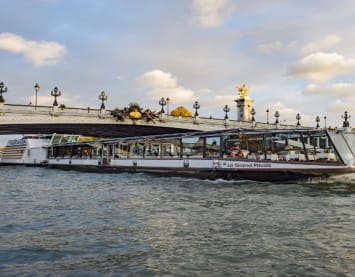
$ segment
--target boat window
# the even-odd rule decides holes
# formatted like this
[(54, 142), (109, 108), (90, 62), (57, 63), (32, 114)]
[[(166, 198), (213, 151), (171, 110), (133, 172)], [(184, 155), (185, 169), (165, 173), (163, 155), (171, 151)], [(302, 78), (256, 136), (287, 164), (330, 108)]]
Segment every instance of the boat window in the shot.
[(207, 137), (206, 140), (206, 157), (219, 157), (220, 147), (221, 138), (219, 137)]
[(67, 146), (60, 146), (58, 147), (54, 147), (54, 154), (53, 152), (54, 156), (54, 157), (63, 158), (70, 158), (71, 156), (72, 150), (71, 152), (71, 147)]
[(303, 149), (303, 145), (301, 139), (300, 133), (274, 133), (270, 135), (269, 134), (265, 135), (265, 139), (264, 143), (265, 151), (263, 155), (261, 155), (261, 159), (270, 160), (278, 160), (285, 161), (291, 160), (304, 161), (305, 157)]
[(303, 135), (303, 140), (305, 145), (306, 153), (308, 160), (320, 162), (335, 162), (340, 161), (339, 157), (336, 155), (336, 151), (334, 150), (333, 146), (329, 140), (328, 137), (323, 134), (317, 134), (307, 133)]
[(183, 150), (183, 155), (186, 157), (203, 157), (204, 142), (203, 138), (199, 137), (191, 137), (187, 138), (183, 138), (182, 140)]
[(258, 160), (263, 158), (264, 149), (264, 145), (263, 134), (235, 134), (224, 137), (224, 143), (223, 152), (225, 157), (234, 158), (240, 158), (253, 159)]
[(131, 151), (129, 152), (130, 156), (130, 158), (136, 158), (143, 157), (144, 155), (145, 149), (145, 145), (144, 143), (140, 143), (136, 142), (137, 143), (132, 143), (130, 149)]
[(79, 136), (71, 136), (69, 140), (68, 138), (68, 142), (73, 143), (78, 141), (79, 140)]
[(61, 140), (61, 136), (59, 135), (54, 135), (52, 139), (52, 143), (50, 144), (59, 144)]
[(162, 157), (165, 158), (180, 158), (180, 140), (177, 139), (173, 140), (174, 139), (162, 142)]
[(158, 141), (150, 141), (146, 143), (146, 152), (145, 156), (148, 158), (159, 158), (160, 156), (160, 142)]
[(83, 158), (87, 158), (92, 157), (92, 153), (90, 152), (92, 152), (89, 146), (84, 146), (82, 149), (81, 157)]
[(73, 146), (71, 150), (71, 158), (81, 158), (82, 148), (83, 147), (77, 146)]
[(92, 146), (91, 144), (90, 157), (95, 158), (100, 158), (101, 156), (101, 148), (102, 148), (101, 144), (93, 144)]
[(129, 144), (127, 143), (120, 143), (119, 145), (118, 152), (118, 156), (121, 158), (128, 158), (129, 156)]
[(262, 134), (251, 134), (247, 135), (241, 136), (242, 140), (243, 154), (245, 158), (250, 159), (259, 160), (263, 158), (264, 150), (264, 140)]
[(224, 136), (223, 139), (223, 157), (242, 158), (244, 157), (244, 151), (246, 151), (246, 146), (241, 137), (239, 134), (230, 134), (232, 135)]
[(120, 158), (120, 152), (119, 143), (115, 143), (117, 144), (114, 144), (114, 147), (113, 158)]

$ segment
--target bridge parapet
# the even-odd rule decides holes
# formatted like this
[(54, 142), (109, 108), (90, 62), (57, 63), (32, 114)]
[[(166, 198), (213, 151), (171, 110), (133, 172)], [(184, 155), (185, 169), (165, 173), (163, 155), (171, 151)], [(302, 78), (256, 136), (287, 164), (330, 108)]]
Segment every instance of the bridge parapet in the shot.
[[(203, 117), (193, 118), (195, 117), (178, 117), (165, 115), (159, 119), (147, 122), (145, 119), (134, 120), (127, 117), (124, 121), (119, 121), (111, 115), (111, 111), (106, 109), (103, 113), (100, 109), (90, 108), (60, 107), (53, 111), (53, 106), (41, 106), (25, 105), (5, 104), (0, 107), (0, 125), (17, 124), (41, 124), (45, 123), (49, 124), (82, 123), (109, 124), (132, 125), (155, 126), (207, 131), (228, 128), (251, 128), (253, 123), (233, 120), (229, 120)], [(253, 128), (275, 128), (275, 124), (270, 124), (255, 122)], [(278, 128), (293, 128), (296, 126), (284, 125), (278, 125)]]

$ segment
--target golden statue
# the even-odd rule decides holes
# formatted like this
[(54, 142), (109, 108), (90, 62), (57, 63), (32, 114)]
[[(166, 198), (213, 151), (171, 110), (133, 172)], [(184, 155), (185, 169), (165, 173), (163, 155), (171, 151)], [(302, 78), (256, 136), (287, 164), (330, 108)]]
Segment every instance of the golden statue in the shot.
[(248, 89), (246, 85), (244, 83), (242, 86), (237, 88), (237, 89), (239, 92), (239, 96), (241, 99), (245, 99), (248, 95)]

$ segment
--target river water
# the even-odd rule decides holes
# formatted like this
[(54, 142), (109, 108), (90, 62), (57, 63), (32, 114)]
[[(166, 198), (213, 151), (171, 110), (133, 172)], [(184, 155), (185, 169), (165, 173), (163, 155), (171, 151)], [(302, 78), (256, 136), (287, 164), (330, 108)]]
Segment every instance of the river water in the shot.
[(0, 276), (309, 276), (355, 276), (355, 175), (342, 176), (324, 181), (312, 181), (290, 184), (279, 184), (244, 181), (212, 181), (182, 178), (160, 177), (144, 174), (104, 174), (15, 166), (1, 166), (0, 171)]

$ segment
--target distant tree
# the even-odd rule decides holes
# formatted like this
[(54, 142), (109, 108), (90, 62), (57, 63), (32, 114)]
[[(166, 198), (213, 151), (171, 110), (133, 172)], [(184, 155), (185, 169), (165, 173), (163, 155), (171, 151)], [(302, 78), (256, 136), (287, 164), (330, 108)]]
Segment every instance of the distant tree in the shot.
[(190, 111), (186, 108), (182, 106), (180, 106), (178, 107), (172, 111), (171, 111), (170, 115), (173, 116), (191, 117), (192, 117), (192, 112)]

